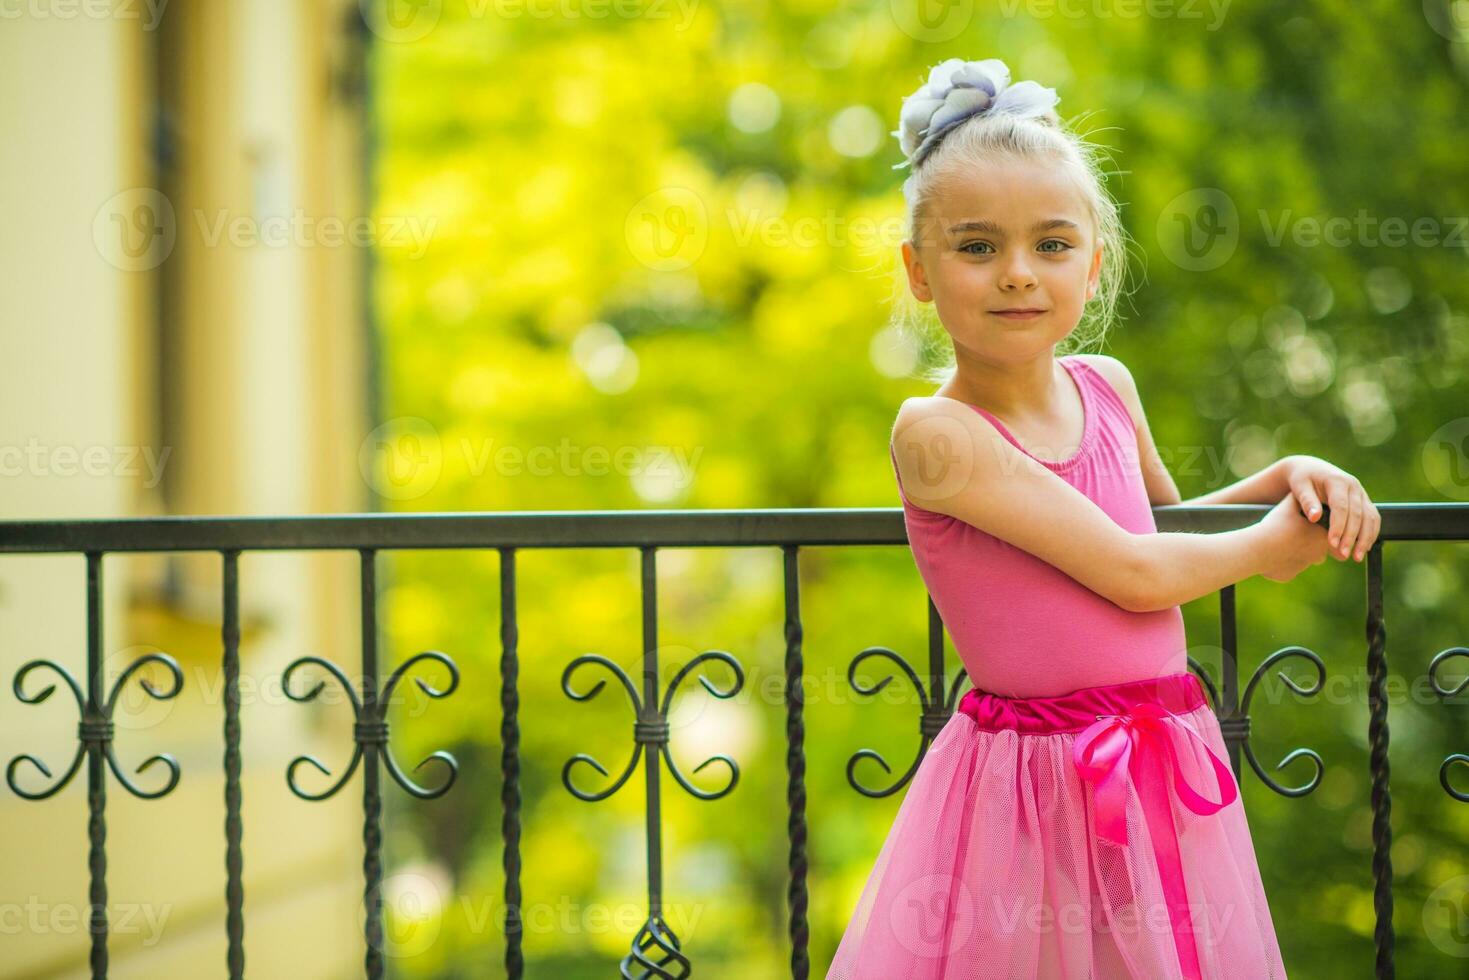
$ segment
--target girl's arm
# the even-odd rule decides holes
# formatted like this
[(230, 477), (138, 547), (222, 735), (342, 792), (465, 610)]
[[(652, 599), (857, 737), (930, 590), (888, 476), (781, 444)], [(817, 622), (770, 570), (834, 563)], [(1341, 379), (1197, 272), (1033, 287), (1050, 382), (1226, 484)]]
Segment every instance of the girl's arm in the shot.
[(1240, 504), (1275, 504), (1290, 492), (1284, 471), (1290, 457), (1282, 457), (1256, 473), (1235, 483), (1182, 502), (1187, 505)]
[(1133, 417), (1141, 468), (1151, 505), (1275, 504), (1288, 495), (1294, 495), (1308, 520), (1315, 523), (1322, 517), (1322, 503), (1330, 509), (1329, 543), (1335, 557), (1342, 561), (1352, 554), (1359, 563), (1378, 538), (1381, 523), (1380, 514), (1359, 480), (1332, 464), (1312, 456), (1297, 454), (1282, 457), (1258, 472), (1235, 483), (1183, 502), (1156, 449), (1134, 380), (1124, 364), (1110, 355), (1079, 355), (1114, 387)]
[(1291, 457), (1284, 457), (1256, 473), (1230, 485), (1184, 502), (1156, 448), (1134, 379), (1123, 362), (1108, 355), (1084, 355), (1084, 360), (1108, 380), (1127, 406), (1133, 418), (1139, 455), (1139, 462), (1151, 505), (1275, 504), (1291, 491), (1285, 472)]
[(916, 506), (955, 517), (1049, 563), (1089, 589), (1128, 611), (1146, 612), (1182, 604), (1270, 569), (1275, 543), (1260, 524), (1216, 534), (1177, 532), (1134, 534), (1119, 525), (1089, 497), (1012, 446), (986, 418), (960, 402), (940, 397), (919, 397), (904, 401), (893, 432), (893, 447), (903, 492)]

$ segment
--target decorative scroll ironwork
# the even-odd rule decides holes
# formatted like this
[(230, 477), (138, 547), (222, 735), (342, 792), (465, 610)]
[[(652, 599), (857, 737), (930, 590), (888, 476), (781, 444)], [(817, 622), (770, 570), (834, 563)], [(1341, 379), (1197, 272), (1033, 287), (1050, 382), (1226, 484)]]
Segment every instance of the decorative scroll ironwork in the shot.
[(1253, 750), (1249, 737), (1250, 705), (1256, 688), (1263, 679), (1267, 671), (1277, 663), (1291, 657), (1302, 657), (1314, 665), (1318, 674), (1314, 686), (1302, 688), (1285, 671), (1277, 672), (1277, 676), (1296, 694), (1306, 697), (1314, 696), (1323, 689), (1326, 673), (1324, 663), (1315, 652), (1301, 646), (1289, 646), (1276, 651), (1266, 658), (1253, 673), (1245, 688), (1240, 705), (1239, 720), (1243, 730), (1242, 746), (1246, 758), (1258, 777), (1278, 794), (1290, 797), (1301, 797), (1313, 791), (1320, 782), (1324, 771), (1324, 764), (1320, 755), (1312, 749), (1302, 747), (1292, 750), (1274, 767), (1278, 772), (1300, 756), (1312, 759), (1315, 771), (1311, 779), (1303, 785), (1291, 787), (1282, 786), (1265, 773)]
[[(728, 699), (743, 689), (744, 673), (737, 660), (728, 651), (706, 650), (688, 661), (669, 682), (660, 701), (654, 702), (657, 691), (656, 661), (648, 654), (646, 698), (640, 694), (631, 677), (615, 662), (595, 652), (578, 656), (562, 671), (561, 690), (574, 701), (589, 701), (606, 686), (606, 680), (600, 680), (583, 693), (572, 688), (572, 675), (583, 665), (603, 666), (625, 688), (634, 709), (634, 750), (628, 764), (611, 785), (601, 791), (589, 792), (576, 788), (570, 774), (578, 761), (590, 766), (606, 778), (610, 772), (589, 753), (579, 753), (567, 760), (562, 770), (562, 783), (573, 796), (590, 803), (608, 798), (626, 782), (642, 757), (645, 744), (649, 747), (649, 848), (650, 914), (633, 940), (629, 953), (619, 962), (620, 976), (629, 980), (682, 980), (692, 973), (691, 960), (679, 949), (679, 939), (661, 915), (661, 858), (657, 824), (660, 807), (655, 764), (658, 752), (681, 787), (699, 800), (715, 800), (725, 796), (738, 785), (739, 767), (730, 756), (719, 754), (706, 759), (692, 770), (695, 775), (714, 762), (721, 762), (729, 769), (729, 782), (719, 790), (703, 791), (694, 786), (675, 764), (669, 748), (670, 732), (668, 714), (675, 693), (686, 677), (708, 661), (722, 662), (730, 668), (734, 680), (723, 690), (700, 672), (698, 682), (715, 698)], [(645, 581), (652, 579), (652, 552), (644, 552)], [(645, 594), (645, 603), (651, 602), (651, 590)]]
[[(693, 786), (678, 768), (669, 750), (668, 710), (675, 692), (685, 677), (703, 662), (714, 660), (728, 664), (735, 678), (727, 690), (720, 690), (702, 673), (698, 678), (700, 684), (714, 697), (728, 699), (740, 691), (745, 678), (737, 660), (725, 651), (709, 650), (693, 658), (678, 671), (668, 685), (661, 702), (656, 708), (644, 704), (632, 679), (618, 664), (603, 655), (592, 653), (580, 655), (565, 668), (561, 680), (562, 692), (575, 701), (587, 701), (595, 697), (606, 685), (606, 680), (600, 680), (583, 694), (571, 688), (571, 676), (582, 664), (596, 664), (605, 668), (623, 685), (634, 707), (634, 751), (627, 765), (611, 786), (599, 792), (585, 792), (574, 786), (571, 779), (571, 770), (578, 761), (589, 765), (605, 777), (610, 773), (591, 754), (579, 753), (567, 760), (562, 771), (562, 782), (571, 794), (586, 802), (596, 802), (611, 796), (625, 783), (635, 769), (645, 744), (660, 752), (672, 775), (685, 790), (698, 799), (715, 800), (727, 795), (736, 786), (739, 776), (738, 764), (727, 755), (719, 754), (705, 760), (691, 771), (696, 774), (714, 762), (723, 762), (729, 771), (729, 783), (720, 790), (702, 791)], [(672, 934), (665, 925), (649, 930), (649, 936), (655, 938)]]
[[(52, 780), (51, 770), (34, 754), (11, 759), (5, 777), (17, 796), (35, 801), (59, 794), (86, 762), (91, 976), (107, 976), (106, 789), (108, 767), (134, 795), (154, 799), (174, 790), (180, 773), (171, 755), (152, 756), (133, 775), (162, 765), (169, 773), (163, 788), (145, 791), (124, 775), (112, 748), (112, 708), (141, 665), (131, 667), (109, 692), (103, 678), (101, 588), (102, 556), (112, 552), (219, 551), (225, 561), (226, 764), (229, 976), (243, 976), (239, 768), (237, 559), (242, 551), (358, 549), (363, 557), (363, 674), (373, 681), (355, 692), (339, 671), (322, 664), (347, 690), (357, 709), (357, 765), (363, 766), (367, 976), (382, 977), (380, 750), (386, 747), (387, 729), (377, 697), (374, 554), (377, 548), (501, 549), (502, 556), (503, 706), (507, 977), (520, 976), (518, 739), (513, 556), (516, 548), (641, 548), (643, 559), (645, 665), (634, 738), (667, 747), (667, 723), (653, 708), (658, 702), (655, 553), (659, 547), (783, 547), (787, 574), (787, 700), (791, 966), (795, 980), (806, 977), (805, 848), (801, 627), (796, 594), (797, 550), (802, 546), (907, 544), (899, 508), (854, 512), (796, 510), (618, 514), (613, 521), (605, 511), (540, 514), (367, 515), (275, 518), (177, 517), (89, 521), (0, 521), (0, 553), (84, 554), (87, 561), (88, 652), (83, 683), (49, 660), (26, 663), (13, 680), (21, 703), (41, 704), (57, 687), (27, 694), (32, 673), (48, 667), (70, 687), (80, 710), (80, 750), (56, 782), (33, 792), (16, 785), (23, 762)], [(1469, 504), (1382, 504), (1383, 528), (1366, 561), (1369, 737), (1371, 750), (1376, 977), (1389, 978), (1394, 970), (1386, 637), (1382, 604), (1382, 546), (1385, 541), (1463, 541), (1469, 533)], [(1324, 688), (1324, 665), (1310, 650), (1280, 650), (1257, 670), (1240, 705), (1233, 586), (1220, 589), (1222, 660), (1215, 679), (1192, 660), (1219, 718), (1238, 777), (1252, 691), (1280, 659), (1303, 656), (1315, 665), (1319, 682), (1308, 688), (1281, 677), (1296, 693), (1309, 696)], [(690, 966), (662, 912), (657, 753), (643, 756), (648, 774), (649, 916), (621, 967), (623, 977), (688, 977)], [(945, 720), (937, 701), (952, 714), (963, 675), (947, 683), (932, 601), (927, 695), (916, 674), (890, 650), (872, 649), (858, 657), (887, 656), (913, 681), (923, 703), (923, 750)], [(1176, 506), (1154, 508), (1159, 531), (1221, 532), (1259, 520), (1268, 505)], [(1266, 778), (1252, 753), (1249, 762), (1265, 783), (1283, 795), (1304, 796), (1318, 784), (1325, 768), (1317, 753), (1298, 748), (1276, 766), (1278, 771), (1302, 754), (1315, 761), (1316, 777), (1303, 786), (1283, 788)], [(1469, 653), (1469, 648), (1457, 647), (1434, 656), (1429, 672), (1439, 698), (1452, 698), (1469, 688), (1440, 682), (1441, 664)], [(144, 658), (168, 666), (171, 685), (142, 685), (156, 701), (180, 694), (183, 674), (166, 654)], [(450, 769), (444, 785), (429, 790), (386, 761), (393, 778), (429, 797), (445, 792), (458, 770), (447, 752), (432, 755)], [(1449, 779), (1452, 766), (1469, 766), (1469, 753), (1445, 757), (1439, 771), (1443, 789), (1460, 802), (1469, 800)], [(330, 781), (333, 773), (312, 757), (300, 757), (286, 774), (293, 787), (298, 765), (311, 764)], [(916, 766), (887, 791), (867, 792), (855, 784), (849, 764), (849, 782), (869, 796), (888, 795), (904, 785)], [(419, 684), (432, 697), (448, 696), (458, 684), (453, 664), (446, 661), (452, 681), (442, 693)], [(727, 759), (732, 785), (701, 798), (728, 794), (739, 770)], [(304, 798), (324, 798), (339, 790), (350, 772), (324, 793)], [(567, 786), (582, 799), (603, 799), (617, 788), (588, 796)], [(293, 700), (312, 700), (325, 686), (320, 685)], [(859, 692), (876, 694), (889, 679)], [(604, 773), (591, 756), (576, 757)]]
[(903, 787), (915, 773), (930, 743), (954, 712), (962, 683), (969, 677), (962, 669), (947, 685), (947, 694), (940, 700), (927, 692), (917, 673), (907, 661), (889, 647), (876, 646), (863, 649), (848, 666), (848, 681), (858, 694), (868, 696), (877, 694), (894, 679), (895, 674), (889, 674), (870, 687), (864, 687), (855, 674), (862, 661), (872, 657), (881, 657), (893, 661), (912, 684), (920, 702), (920, 742), (910, 767), (891, 785), (882, 789), (869, 789), (858, 782), (854, 769), (861, 758), (872, 758), (887, 773), (891, 774), (892, 769), (880, 753), (871, 749), (860, 749), (849, 759), (846, 769), (848, 783), (860, 793), (870, 798), (886, 797)]
[(339, 682), (351, 703), (354, 715), (354, 752), (345, 770), (337, 780), (321, 793), (310, 793), (300, 788), (296, 781), (296, 768), (307, 763), (329, 778), (332, 772), (313, 755), (299, 756), (289, 764), (286, 776), (289, 787), (295, 795), (305, 800), (318, 801), (329, 798), (341, 789), (356, 770), (368, 745), (375, 745), (385, 767), (394, 780), (408, 793), (420, 799), (439, 798), (452, 787), (458, 772), (457, 760), (447, 751), (437, 751), (420, 761), (413, 773), (434, 760), (440, 762), (447, 771), (443, 784), (433, 788), (426, 788), (413, 781), (400, 767), (390, 748), (386, 715), (394, 688), (413, 665), (427, 659), (442, 664), (449, 673), (449, 685), (441, 690), (416, 677), (413, 682), (429, 697), (437, 699), (448, 697), (456, 690), (459, 682), (459, 672), (452, 659), (440, 652), (431, 650), (418, 653), (401, 664), (386, 682), (367, 710), (349, 678), (336, 665), (318, 656), (310, 655), (302, 657), (288, 665), (283, 674), (282, 685), (287, 698), (303, 703), (313, 700), (327, 685), (324, 679), (302, 694), (293, 693), (290, 686), (293, 674), (308, 663), (319, 666)]
[(33, 695), (25, 693), (25, 681), (32, 671), (45, 668), (57, 673), (72, 693), (79, 709), (78, 747), (65, 773), (49, 788), (36, 792), (24, 790), (16, 781), (16, 772), (21, 762), (27, 762), (49, 779), (52, 772), (38, 756), (23, 754), (12, 759), (6, 769), (6, 780), (11, 790), (27, 800), (43, 800), (56, 794), (67, 785), (79, 769), (88, 750), (100, 753), (119, 782), (134, 796), (145, 799), (157, 799), (173, 791), (180, 778), (180, 766), (171, 755), (164, 753), (147, 758), (134, 772), (138, 776), (159, 762), (169, 770), (169, 778), (160, 789), (146, 792), (125, 775), (113, 750), (114, 725), (113, 716), (118, 696), (131, 677), (147, 663), (161, 663), (168, 669), (172, 683), (168, 689), (157, 689), (144, 677), (139, 684), (154, 700), (166, 700), (176, 697), (182, 689), (183, 677), (180, 667), (172, 657), (163, 653), (149, 653), (130, 663), (116, 681), (102, 704), (89, 703), (76, 679), (60, 664), (48, 659), (34, 659), (20, 667), (13, 681), (13, 691), (18, 700), (30, 704), (43, 703), (55, 692), (57, 686), (52, 684)]
[[(1448, 700), (1469, 689), (1469, 676), (1452, 688), (1447, 690), (1440, 682), (1438, 672), (1441, 665), (1450, 658), (1457, 656), (1469, 657), (1469, 648), (1461, 647), (1451, 647), (1436, 654), (1429, 665), (1428, 674), (1432, 688), (1441, 699)], [(1449, 770), (1456, 764), (1469, 767), (1469, 754), (1455, 753), (1446, 757), (1440, 767), (1439, 774), (1440, 782), (1446, 793), (1460, 802), (1469, 802), (1469, 792), (1458, 791), (1452, 786), (1449, 777)]]
[(1205, 691), (1208, 702), (1212, 710), (1218, 715), (1220, 708), (1218, 690), (1206, 667), (1190, 655), (1186, 660), (1190, 669), (1198, 676)]

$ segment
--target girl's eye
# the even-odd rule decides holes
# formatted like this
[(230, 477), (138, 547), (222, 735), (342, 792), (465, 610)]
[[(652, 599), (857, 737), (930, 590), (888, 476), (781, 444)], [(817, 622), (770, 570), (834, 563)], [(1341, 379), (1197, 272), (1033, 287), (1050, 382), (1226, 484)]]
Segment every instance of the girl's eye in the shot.
[[(1073, 248), (1072, 244), (1060, 239), (1049, 239), (1042, 242), (1040, 246), (1057, 245), (1061, 248), (1053, 249), (1042, 249), (1044, 252), (1057, 253)], [(960, 252), (967, 254), (989, 254), (971, 249), (976, 246), (988, 249), (993, 249), (988, 242), (977, 241), (968, 243), (959, 248)]]

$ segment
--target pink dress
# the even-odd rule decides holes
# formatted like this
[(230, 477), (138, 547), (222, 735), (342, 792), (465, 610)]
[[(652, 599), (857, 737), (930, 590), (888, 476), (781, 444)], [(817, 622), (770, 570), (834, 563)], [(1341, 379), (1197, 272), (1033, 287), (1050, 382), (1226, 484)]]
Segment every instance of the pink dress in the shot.
[[(1088, 980), (1208, 978), (1212, 980), (1279, 980), (1286, 976), (1242, 804), (1218, 723), (1197, 677), (1189, 671), (1181, 609), (1127, 612), (1031, 554), (959, 520), (912, 504), (900, 486), (907, 532), (915, 562), (974, 687), (934, 738), (911, 780), (827, 974), (828, 980)], [(973, 405), (1017, 448), (1088, 496), (1121, 526), (1135, 533), (1157, 532), (1138, 463), (1134, 426), (1127, 408), (1110, 384), (1080, 358), (1060, 359), (1081, 394), (1085, 417), (1083, 442), (1071, 458), (1057, 463), (1031, 456), (993, 415)]]

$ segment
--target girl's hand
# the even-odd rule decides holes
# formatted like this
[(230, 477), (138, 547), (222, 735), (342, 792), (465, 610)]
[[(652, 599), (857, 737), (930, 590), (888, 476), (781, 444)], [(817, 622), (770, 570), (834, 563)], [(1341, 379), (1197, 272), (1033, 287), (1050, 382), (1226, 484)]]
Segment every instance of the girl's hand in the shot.
[(1294, 494), (1286, 494), (1261, 521), (1259, 526), (1267, 542), (1261, 551), (1268, 563), (1259, 572), (1271, 581), (1288, 582), (1309, 566), (1319, 564), (1325, 560), (1328, 549), (1326, 530), (1304, 516)]
[(1291, 492), (1309, 521), (1316, 522), (1320, 517), (1323, 497), (1330, 512), (1328, 546), (1338, 560), (1344, 560), (1355, 549), (1354, 559), (1359, 562), (1376, 541), (1381, 524), (1380, 514), (1357, 479), (1329, 462), (1312, 456), (1294, 455), (1281, 459), (1283, 472)]

